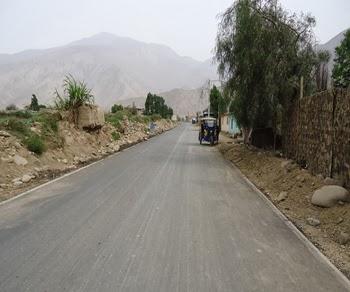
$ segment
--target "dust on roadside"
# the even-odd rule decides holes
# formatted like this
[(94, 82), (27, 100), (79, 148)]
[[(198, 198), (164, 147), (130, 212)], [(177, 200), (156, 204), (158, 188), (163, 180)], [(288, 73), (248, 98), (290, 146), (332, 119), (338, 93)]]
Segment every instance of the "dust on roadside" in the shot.
[[(350, 232), (350, 204), (340, 204), (331, 208), (321, 208), (311, 204), (311, 197), (315, 190), (323, 186), (323, 180), (321, 177), (312, 175), (307, 170), (299, 168), (295, 163), (287, 170), (282, 166), (285, 159), (278, 157), (272, 152), (263, 150), (237, 143), (232, 139), (224, 136), (218, 148), (225, 158), (234, 163), (250, 181), (254, 183), (290, 221), (310, 239), (349, 279), (350, 277), (350, 243), (342, 246), (339, 242), (339, 234), (342, 232)], [(316, 226), (312, 226), (307, 223), (307, 218), (313, 218), (320, 221), (320, 225)], [(287, 192), (287, 196), (282, 201), (280, 196), (282, 192)]]

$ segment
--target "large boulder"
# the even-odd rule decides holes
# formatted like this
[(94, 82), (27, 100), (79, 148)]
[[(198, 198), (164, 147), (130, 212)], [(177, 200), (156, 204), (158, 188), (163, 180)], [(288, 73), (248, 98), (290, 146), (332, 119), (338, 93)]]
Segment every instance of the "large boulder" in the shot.
[(314, 193), (311, 200), (312, 204), (316, 205), (317, 206), (328, 208), (335, 206), (339, 201), (346, 202), (350, 202), (350, 197), (349, 193), (345, 188), (338, 186), (332, 185), (334, 186), (324, 186), (314, 192)]
[(90, 130), (94, 130), (99, 129), (104, 125), (105, 121), (104, 113), (98, 106), (94, 105), (83, 105), (78, 108), (78, 114), (77, 123), (79, 128), (81, 129)]

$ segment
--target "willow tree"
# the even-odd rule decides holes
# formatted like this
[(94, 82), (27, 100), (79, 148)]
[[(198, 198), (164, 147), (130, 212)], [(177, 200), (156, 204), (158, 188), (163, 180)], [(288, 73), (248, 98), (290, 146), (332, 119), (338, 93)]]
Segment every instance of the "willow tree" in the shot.
[(304, 77), (306, 86), (305, 90), (310, 91), (317, 60), (317, 56), (313, 49), (315, 40), (313, 30), (315, 19), (308, 15), (295, 16), (290, 14), (283, 9), (278, 0), (238, 0), (222, 14), (218, 32), (215, 54), (215, 58), (218, 63), (218, 71), (226, 86), (224, 91), (232, 98), (231, 108), (239, 125), (242, 129), (247, 143), (252, 129), (262, 127), (272, 127), (276, 134), (281, 113), (297, 95), (300, 90), (299, 85), (300, 76)]

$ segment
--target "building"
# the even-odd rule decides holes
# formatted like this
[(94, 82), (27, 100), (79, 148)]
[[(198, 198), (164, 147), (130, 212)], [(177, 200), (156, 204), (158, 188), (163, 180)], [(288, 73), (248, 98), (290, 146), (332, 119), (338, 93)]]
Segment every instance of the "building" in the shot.
[(226, 113), (221, 115), (221, 131), (226, 132), (231, 134), (235, 134), (240, 133), (240, 130), (234, 117), (233, 114)]

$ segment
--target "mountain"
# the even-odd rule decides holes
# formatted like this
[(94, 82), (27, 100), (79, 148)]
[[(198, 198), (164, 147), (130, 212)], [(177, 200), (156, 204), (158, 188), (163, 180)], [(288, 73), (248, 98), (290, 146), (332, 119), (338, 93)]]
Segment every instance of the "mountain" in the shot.
[[(329, 76), (331, 76), (334, 65), (335, 53), (335, 49), (340, 45), (344, 38), (347, 30), (345, 30), (334, 37), (329, 41), (327, 43), (323, 44), (317, 46), (317, 50), (322, 51), (320, 50), (325, 50), (329, 52), (330, 54), (330, 60), (328, 64), (328, 68)], [(331, 78), (329, 78), (329, 83), (331, 80)]]
[(65, 76), (71, 73), (76, 79), (84, 80), (93, 91), (97, 103), (106, 108), (112, 104), (124, 99), (137, 96), (144, 96), (149, 92), (159, 92), (172, 90), (173, 88), (192, 89), (202, 86), (206, 79), (216, 79), (216, 68), (208, 61), (200, 62), (188, 57), (180, 56), (169, 47), (157, 44), (140, 42), (129, 38), (120, 37), (107, 33), (101, 33), (91, 37), (76, 41), (64, 46), (43, 50), (30, 50), (14, 54), (0, 54), (0, 108), (12, 103), (22, 106), (29, 103), (31, 94), (35, 93), (41, 103), (50, 103), (53, 99), (53, 93), (56, 88), (60, 90)]
[[(189, 114), (195, 114), (196, 112), (204, 110), (208, 105), (208, 98), (202, 94), (202, 89), (200, 88), (198, 89), (187, 90), (185, 89), (174, 89), (170, 91), (158, 93), (158, 95), (164, 97), (166, 104), (173, 108), (175, 113), (180, 116), (185, 116)], [(121, 104), (125, 106), (130, 106), (134, 104), (138, 107), (143, 108), (145, 103), (146, 97), (139, 97), (137, 98), (133, 98), (122, 100)]]

